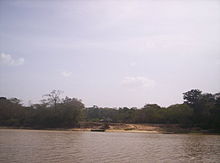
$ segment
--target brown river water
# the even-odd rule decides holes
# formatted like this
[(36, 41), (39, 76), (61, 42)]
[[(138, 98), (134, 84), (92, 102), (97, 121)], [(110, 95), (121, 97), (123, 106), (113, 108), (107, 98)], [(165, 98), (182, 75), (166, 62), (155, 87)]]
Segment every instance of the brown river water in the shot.
[(0, 163), (11, 163), (15, 162), (24, 163), (29, 163), (33, 162), (40, 163), (48, 162), (67, 163), (120, 163), (134, 162), (136, 163), (147, 162), (168, 162), (166, 163), (175, 162), (220, 162), (220, 135), (203, 135), (181, 134), (159, 134), (137, 133), (103, 132), (91, 132), (69, 131), (56, 131), (34, 130), (0, 129)]

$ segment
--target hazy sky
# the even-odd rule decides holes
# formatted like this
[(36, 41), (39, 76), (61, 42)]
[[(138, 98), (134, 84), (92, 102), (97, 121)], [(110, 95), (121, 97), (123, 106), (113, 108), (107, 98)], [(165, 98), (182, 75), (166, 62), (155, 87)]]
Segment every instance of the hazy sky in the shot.
[(147, 103), (156, 103), (163, 106), (183, 102), (182, 93), (194, 88), (207, 92), (213, 93), (220, 92), (220, 0), (214, 0), (129, 0), (124, 1), (120, 0), (39, 0), (35, 1), (27, 0), (0, 0), (0, 96), (21, 98), (26, 103), (30, 100), (34, 103), (41, 99), (43, 95), (54, 89), (63, 90), (65, 95), (82, 99), (83, 103), (87, 106), (97, 105), (114, 107), (125, 106), (135, 106), (140, 107)]

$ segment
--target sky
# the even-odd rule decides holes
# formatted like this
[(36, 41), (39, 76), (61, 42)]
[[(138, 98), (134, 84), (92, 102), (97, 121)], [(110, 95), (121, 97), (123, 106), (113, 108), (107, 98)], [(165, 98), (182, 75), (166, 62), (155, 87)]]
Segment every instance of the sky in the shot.
[(62, 97), (67, 96), (81, 99), (85, 106), (118, 107), (141, 107), (149, 103), (155, 103), (164, 106), (183, 102), (183, 93), (192, 89), (199, 89), (204, 92), (215, 93), (220, 92), (220, 0), (107, 0), (0, 0), (0, 95), (8, 98), (16, 97), (22, 100), (24, 104), (31, 104), (39, 102), (43, 95), (55, 89), (63, 91)]

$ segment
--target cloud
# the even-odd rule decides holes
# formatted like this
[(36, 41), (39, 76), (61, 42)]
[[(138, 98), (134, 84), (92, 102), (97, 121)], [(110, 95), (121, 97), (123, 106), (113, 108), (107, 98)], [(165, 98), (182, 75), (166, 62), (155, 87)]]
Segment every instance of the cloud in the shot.
[(15, 66), (23, 65), (24, 63), (24, 58), (20, 58), (16, 59), (12, 58), (13, 57), (9, 54), (1, 53), (0, 56), (0, 65)]
[(72, 72), (64, 71), (60, 73), (62, 74), (61, 75), (64, 77), (66, 77), (66, 78), (71, 76), (72, 74)]
[(139, 88), (153, 88), (155, 85), (155, 81), (151, 79), (146, 78), (146, 77), (141, 76), (137, 76), (135, 77), (126, 77), (122, 80), (121, 84), (125, 86), (132, 90), (135, 90)]

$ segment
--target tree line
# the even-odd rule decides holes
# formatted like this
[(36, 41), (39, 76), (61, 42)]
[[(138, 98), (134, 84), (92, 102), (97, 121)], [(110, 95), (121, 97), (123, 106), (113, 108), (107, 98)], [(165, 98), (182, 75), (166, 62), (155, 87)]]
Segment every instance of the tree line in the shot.
[(110, 108), (106, 107), (104, 108), (96, 106), (86, 108), (80, 99), (66, 97), (62, 99), (60, 97), (61, 91), (55, 90), (44, 96), (44, 98), (40, 104), (35, 104), (28, 107), (22, 105), (20, 100), (16, 98), (8, 99), (4, 97), (0, 97), (0, 126), (17, 126), (37, 128), (57, 128), (79, 127), (79, 121), (86, 121), (101, 122), (105, 121), (119, 123), (149, 123), (172, 124), (178, 124), (183, 127), (199, 127), (205, 129), (212, 129), (220, 131), (220, 93), (213, 94), (209, 93), (204, 93), (197, 89), (193, 89), (182, 94), (184, 102), (181, 104), (177, 104), (166, 107), (161, 107), (156, 104), (147, 104), (141, 108), (130, 108), (126, 107), (118, 108)]
[(2, 97), (0, 99), (0, 126), (18, 126), (36, 128), (62, 128), (77, 127), (79, 121), (81, 116), (82, 109), (84, 108), (84, 104), (79, 100), (75, 98), (71, 98), (67, 97), (60, 99), (61, 90), (54, 90), (48, 94), (44, 95), (44, 99), (42, 100), (40, 104), (34, 104), (28, 107), (23, 106), (20, 100), (16, 98), (6, 99), (8, 98)]

